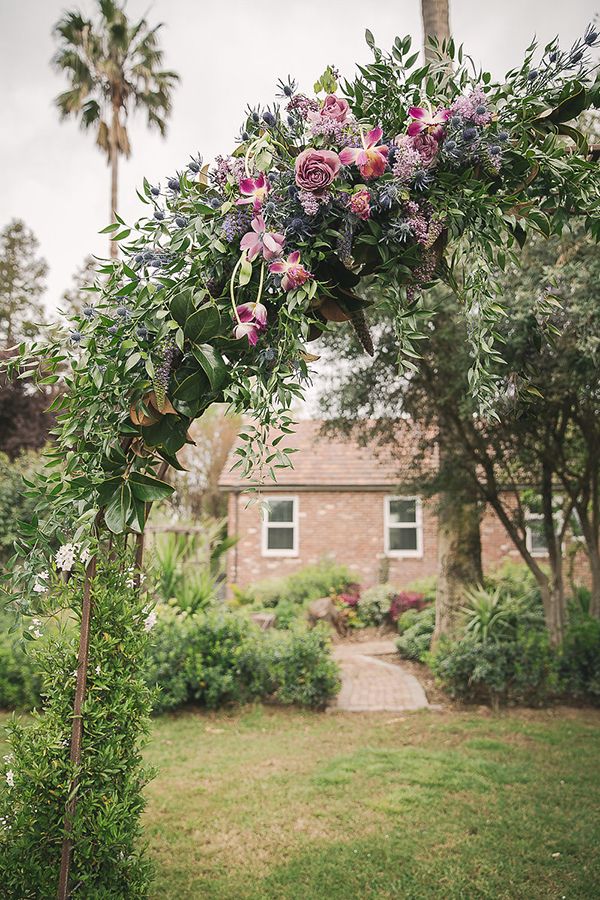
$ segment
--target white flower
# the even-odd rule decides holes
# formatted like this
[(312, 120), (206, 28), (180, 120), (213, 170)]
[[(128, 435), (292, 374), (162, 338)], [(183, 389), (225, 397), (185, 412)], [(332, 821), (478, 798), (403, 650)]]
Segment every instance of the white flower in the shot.
[(36, 582), (33, 586), (33, 591), (37, 593), (43, 593), (47, 592), (48, 588), (47, 585), (42, 584), (38, 581), (36, 581)]
[(91, 554), (89, 549), (88, 548), (84, 548), (80, 555), (80, 559), (81, 561), (84, 565), (88, 563), (91, 557)]
[(79, 544), (69, 543), (61, 546), (57, 552), (55, 558), (56, 564), (59, 569), (66, 572), (70, 572), (72, 569), (75, 562), (75, 558), (79, 548)]
[(50, 576), (48, 570), (43, 570), (42, 572), (38, 573), (37, 578), (39, 580), (48, 580)]
[(157, 613), (153, 609), (148, 615), (144, 621), (144, 629), (147, 633), (153, 628), (157, 620)]
[(101, 668), (99, 664), (95, 667), (95, 673), (98, 675), (100, 675), (101, 671)]
[(14, 773), (12, 769), (9, 769), (6, 773), (6, 782), (8, 786), (9, 787), (14, 787)]

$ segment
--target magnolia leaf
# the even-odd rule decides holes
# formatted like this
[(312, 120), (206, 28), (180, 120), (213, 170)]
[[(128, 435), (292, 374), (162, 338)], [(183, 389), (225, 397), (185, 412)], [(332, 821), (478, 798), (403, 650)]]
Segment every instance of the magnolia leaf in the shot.
[(218, 309), (213, 305), (207, 305), (197, 310), (188, 318), (184, 324), (184, 336), (193, 343), (202, 343), (215, 337), (219, 332), (221, 328), (221, 319)]
[(208, 344), (203, 344), (199, 346), (192, 348), (192, 353), (204, 371), (209, 380), (211, 388), (215, 391), (218, 391), (228, 379), (229, 371), (223, 357), (215, 348)]
[(105, 524), (109, 531), (115, 534), (120, 534), (124, 532), (126, 525), (131, 513), (132, 501), (131, 490), (128, 483), (122, 481), (120, 488), (106, 507), (104, 515)]
[(164, 499), (173, 493), (174, 489), (170, 484), (145, 474), (135, 472), (130, 475), (129, 483), (133, 496), (139, 500), (150, 502)]

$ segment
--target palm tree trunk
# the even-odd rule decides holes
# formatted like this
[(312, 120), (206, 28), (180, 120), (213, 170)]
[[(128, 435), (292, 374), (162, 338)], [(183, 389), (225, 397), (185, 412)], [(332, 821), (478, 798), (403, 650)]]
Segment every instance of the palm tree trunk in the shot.
[[(109, 161), (111, 172), (110, 222), (114, 222), (117, 213), (118, 195), (118, 163), (119, 149), (118, 140), (119, 118), (119, 111), (117, 106), (113, 105), (112, 119), (110, 133), (110, 142)], [(109, 238), (110, 254), (111, 258), (116, 259), (118, 255), (118, 244)]]
[(427, 37), (436, 37), (439, 41), (450, 38), (449, 15), (449, 5), (448, 0), (422, 0), (421, 4), (424, 33), (424, 53), (426, 62), (433, 60), (433, 54), (427, 42)]

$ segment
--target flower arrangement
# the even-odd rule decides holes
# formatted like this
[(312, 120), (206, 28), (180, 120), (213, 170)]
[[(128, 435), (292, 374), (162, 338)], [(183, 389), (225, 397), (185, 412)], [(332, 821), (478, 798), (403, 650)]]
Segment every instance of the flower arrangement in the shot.
[(21, 555), (46, 547), (42, 570), (56, 542), (88, 544), (99, 509), (107, 528), (115, 534), (144, 529), (147, 502), (167, 496), (170, 487), (156, 477), (159, 464), (179, 467), (177, 453), (187, 440), (189, 425), (214, 402), (225, 402), (252, 417), (238, 461), (245, 472), (290, 464), (289, 453), (268, 446), (267, 433), (274, 424), (289, 432), (291, 403), (301, 395), (314, 356), (306, 346), (334, 323), (349, 321), (369, 353), (373, 346), (364, 314), (374, 295), (393, 307), (397, 321), (399, 357), (408, 368), (435, 310), (425, 306), (423, 289), (442, 278), (462, 299), (473, 350), (472, 386), (490, 404), (497, 388), (487, 364), (500, 358), (493, 339), (494, 323), (502, 311), (493, 276), (517, 251), (531, 229), (546, 234), (561, 231), (571, 214), (584, 216), (588, 230), (600, 236), (598, 168), (574, 119), (597, 103), (600, 94), (589, 52), (600, 44), (598, 32), (590, 27), (572, 47), (563, 51), (555, 39), (540, 52), (533, 43), (521, 65), (500, 82), (475, 71), (452, 40), (438, 47), (438, 62), (420, 66), (409, 37), (397, 40), (387, 54), (366, 34), (374, 59), (343, 84), (331, 66), (317, 82), (314, 95), (299, 92), (294, 80), (281, 81), (274, 105), (247, 109), (235, 149), (209, 167), (197, 156), (161, 186), (145, 182), (139, 196), (149, 211), (132, 229), (119, 219), (105, 230), (122, 248), (122, 259), (101, 264), (89, 305), (72, 322), (69, 336), (57, 328), (36, 346), (22, 347), (8, 370), (26, 372), (41, 383), (58, 380), (68, 361), (67, 389), (53, 403), (59, 421), (40, 493), (44, 532), (34, 529), (24, 540)]

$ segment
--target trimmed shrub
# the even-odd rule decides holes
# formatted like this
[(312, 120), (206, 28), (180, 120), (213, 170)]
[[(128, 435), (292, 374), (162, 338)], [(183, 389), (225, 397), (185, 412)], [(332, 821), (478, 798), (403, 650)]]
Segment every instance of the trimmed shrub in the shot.
[(413, 608), (402, 613), (398, 621), (398, 628), (402, 632), (396, 643), (397, 649), (402, 658), (423, 662), (430, 649), (435, 623), (435, 606), (429, 606), (419, 611)]
[(330, 656), (330, 643), (327, 633), (319, 628), (311, 631), (299, 626), (289, 631), (263, 632), (243, 616), (224, 610), (213, 610), (192, 615), (179, 611), (174, 607), (159, 607), (147, 678), (148, 684), (159, 688), (155, 708), (157, 712), (174, 709), (186, 703), (193, 703), (212, 709), (231, 703), (271, 698), (283, 703), (292, 703), (322, 709), (338, 690), (337, 667)]
[(509, 702), (536, 706), (541, 705), (557, 692), (558, 682), (555, 659), (546, 634), (537, 632), (519, 633), (517, 640), (506, 642), (478, 642), (470, 637), (454, 643), (442, 641), (437, 651), (430, 661), (432, 670), (450, 696), (468, 702), (490, 702), (494, 706)]
[(302, 630), (297, 628), (288, 632), (283, 636), (270, 634), (272, 645), (269, 649), (274, 662), (273, 673), (276, 685), (274, 696), (277, 701), (284, 704), (292, 704), (317, 709), (323, 709), (339, 690), (340, 685), (337, 666), (331, 657), (329, 652), (330, 644), (328, 633), (323, 629)]
[(307, 566), (288, 576), (259, 582), (242, 591), (238, 591), (238, 597), (241, 603), (253, 602), (258, 607), (275, 607), (280, 601), (285, 600), (300, 604), (333, 594), (337, 595), (345, 593), (355, 585), (357, 579), (347, 567), (340, 565), (328, 558), (313, 566)]

